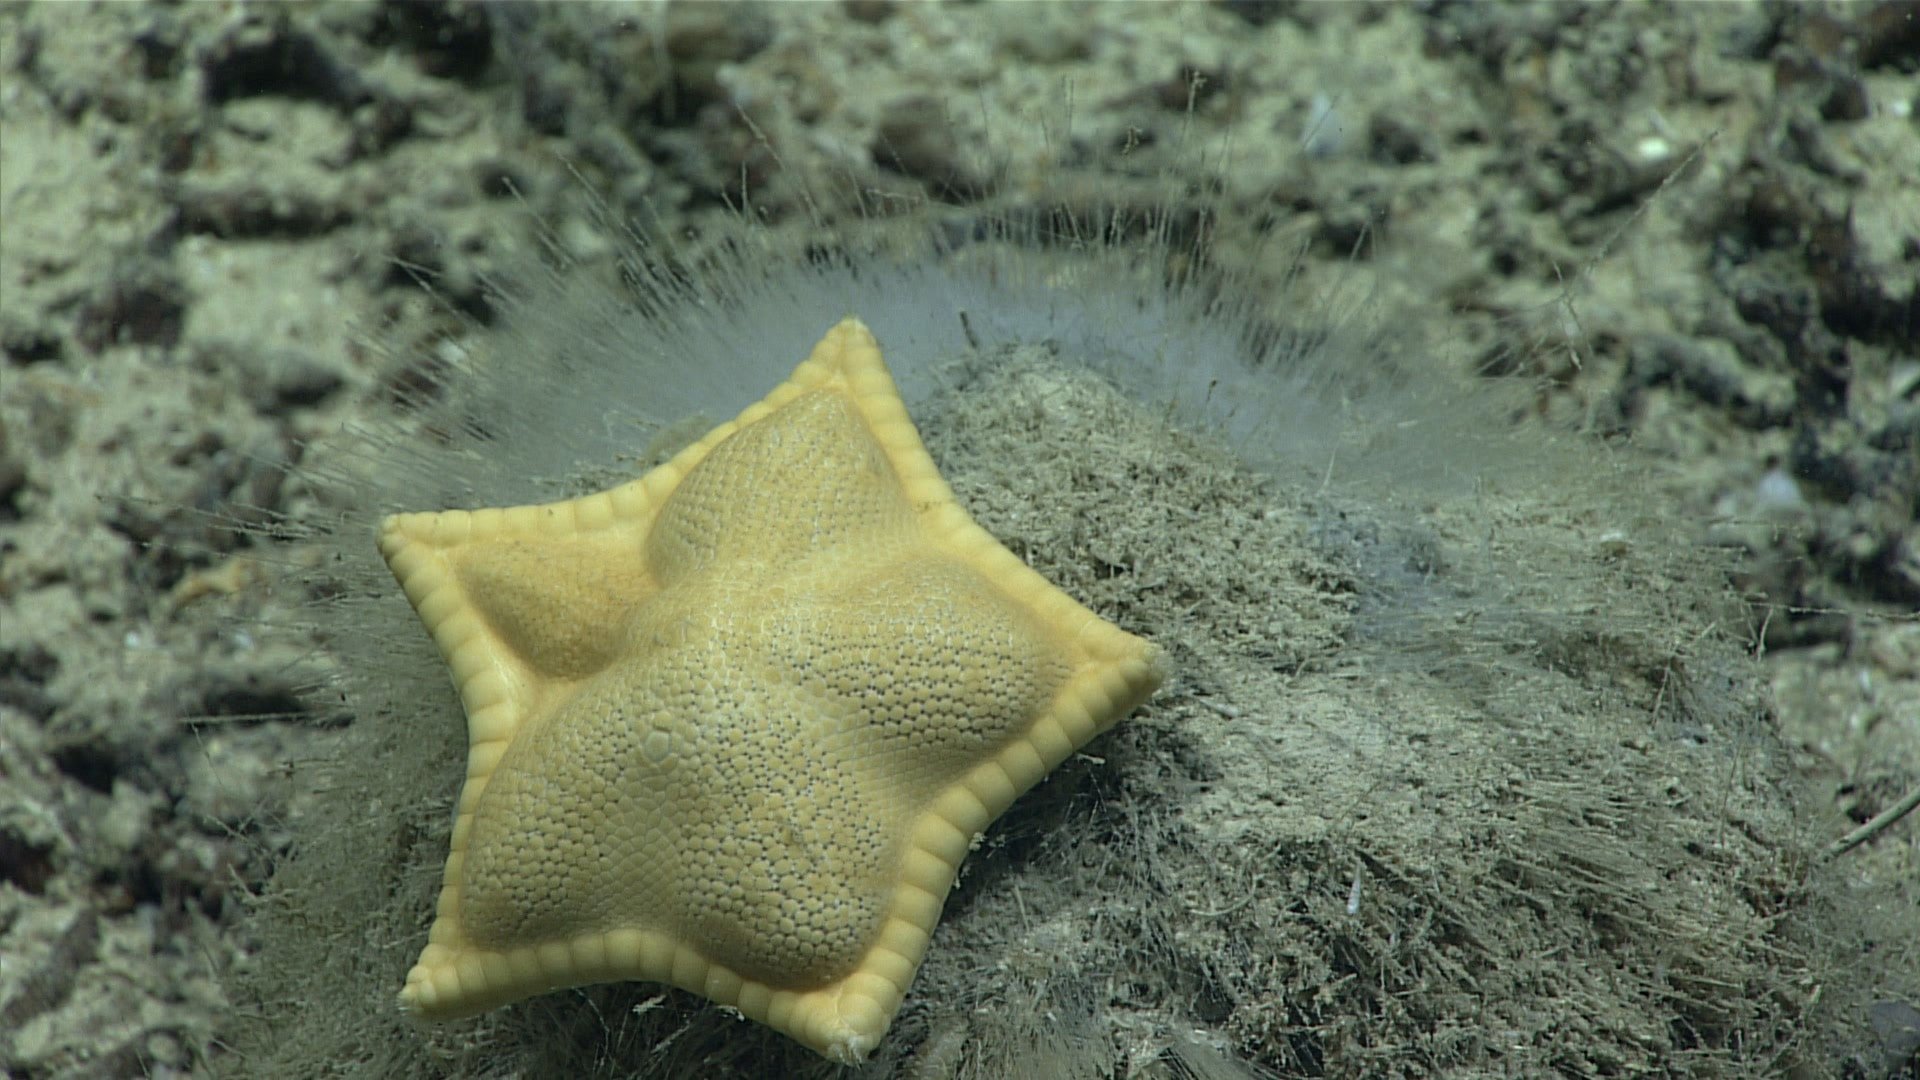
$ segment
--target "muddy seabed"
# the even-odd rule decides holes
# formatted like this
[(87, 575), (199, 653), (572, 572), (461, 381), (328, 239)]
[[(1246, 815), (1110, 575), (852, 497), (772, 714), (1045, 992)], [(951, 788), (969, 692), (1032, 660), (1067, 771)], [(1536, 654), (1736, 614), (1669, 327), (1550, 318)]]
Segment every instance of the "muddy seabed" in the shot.
[[(422, 642), (373, 663), (314, 611), (315, 591), (377, 583), (304, 530), (340, 511), (315, 475), (355, 427), (393, 425), (500, 316), (487, 288), (543, 225), (583, 265), (617, 253), (602, 214), (691, 252), (736, 230), (738, 204), (784, 243), (832, 245), (841, 226), (910, 207), (1209, 206), (1240, 212), (1305, 261), (1287, 273), (1218, 253), (1238, 281), (1349, 299), (1410, 334), (1445, 373), (1517, 376), (1536, 389), (1524, 409), (1558, 432), (1528, 469), (1476, 458), (1484, 484), (1405, 491), (1263, 466), (1046, 350), (963, 357), (915, 409), (930, 447), (977, 518), (1084, 602), (1169, 646), (1179, 675), (1160, 697), (1019, 804), (974, 854), (902, 1016), (865, 1076), (1166, 1076), (1239, 1062), (1285, 1075), (1888, 1075), (1920, 1046), (1920, 827), (1911, 820), (1832, 861), (1823, 849), (1920, 783), (1920, 222), (1896, 164), (1920, 159), (1920, 20), (1904, 5), (913, 5), (879, 2), (805, 5), (7, 5), (0, 12), (0, 1066), (10, 1075), (758, 1075), (819, 1065), (775, 1035), (648, 985), (559, 993), (425, 1036), (397, 1022), (391, 996), (423, 938), (462, 747)], [(369, 641), (402, 642), (401, 610)]]

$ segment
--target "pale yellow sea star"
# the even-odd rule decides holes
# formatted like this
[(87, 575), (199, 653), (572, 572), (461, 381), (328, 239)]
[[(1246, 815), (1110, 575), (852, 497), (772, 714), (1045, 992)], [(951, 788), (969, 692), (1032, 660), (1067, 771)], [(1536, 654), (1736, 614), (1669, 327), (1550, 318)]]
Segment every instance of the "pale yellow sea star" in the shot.
[(923, 447), (869, 329), (852, 317), (833, 327), (785, 384), (660, 467), (608, 491), (550, 505), (395, 515), (384, 522), (379, 546), (452, 670), (469, 721), (469, 763), (430, 939), (400, 994), (406, 1008), (428, 1019), (462, 1016), (555, 988), (619, 979), (664, 980), (735, 1008), (839, 1062), (863, 1059), (892, 1023), (972, 839), (1026, 789), (1145, 699), (1164, 677), (1158, 649), (1104, 621), (1022, 563), (964, 513)]

